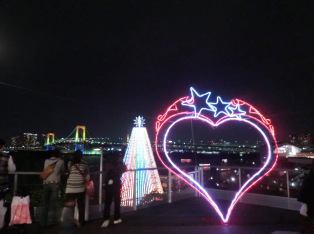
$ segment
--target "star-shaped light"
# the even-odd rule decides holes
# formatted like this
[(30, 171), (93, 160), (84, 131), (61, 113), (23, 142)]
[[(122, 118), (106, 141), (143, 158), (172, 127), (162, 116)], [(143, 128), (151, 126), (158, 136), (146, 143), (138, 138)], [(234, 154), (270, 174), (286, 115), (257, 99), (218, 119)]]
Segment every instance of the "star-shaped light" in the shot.
[(210, 96), (211, 92), (203, 93), (205, 94), (200, 94), (192, 87), (190, 88), (191, 94), (191, 98), (187, 100), (182, 102), (182, 105), (187, 106), (194, 108), (194, 112), (195, 116), (199, 116), (203, 110), (215, 111), (211, 108), (211, 107), (207, 102)]
[(246, 113), (246, 111), (244, 111), (241, 109), (239, 104), (237, 104), (234, 108), (231, 104), (228, 108), (231, 112), (231, 116), (238, 116), (236, 117), (241, 118), (241, 115), (245, 115)]
[(208, 106), (209, 104), (212, 108), (212, 111), (216, 112), (214, 113), (214, 117), (216, 117), (221, 114), (224, 114), (229, 116), (231, 114), (229, 108), (229, 107), (231, 104), (231, 102), (226, 102), (222, 101), (221, 97), (219, 96), (218, 95), (216, 102), (217, 103), (208, 103)]
[(143, 117), (139, 116), (134, 119), (134, 123), (136, 126), (137, 127), (143, 127), (143, 126), (145, 123), (145, 119)]

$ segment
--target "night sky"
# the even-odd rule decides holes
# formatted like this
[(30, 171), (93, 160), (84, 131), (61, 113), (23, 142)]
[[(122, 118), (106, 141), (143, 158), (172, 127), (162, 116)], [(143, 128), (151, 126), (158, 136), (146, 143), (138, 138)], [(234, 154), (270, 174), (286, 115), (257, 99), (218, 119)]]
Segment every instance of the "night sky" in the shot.
[(53, 132), (57, 138), (67, 137), (77, 125), (85, 125), (91, 137), (125, 138), (132, 130), (134, 118), (139, 115), (144, 116), (150, 137), (154, 135), (154, 124), (158, 115), (173, 102), (181, 97), (190, 95), (190, 86), (202, 93), (209, 91), (226, 99), (239, 98), (258, 108), (264, 115), (272, 120), (279, 140), (285, 140), (289, 134), (300, 133), (314, 133), (313, 115), (314, 87), (313, 77), (314, 71), (314, 48), (313, 44), (314, 28), (314, 9), (312, 1), (178, 1), (173, 0), (165, 1), (50, 1), (46, 0), (30, 1), (3, 0), (0, 4), (0, 99), (1, 108), (0, 136), (8, 141), (10, 137), (26, 132), (42, 134)]

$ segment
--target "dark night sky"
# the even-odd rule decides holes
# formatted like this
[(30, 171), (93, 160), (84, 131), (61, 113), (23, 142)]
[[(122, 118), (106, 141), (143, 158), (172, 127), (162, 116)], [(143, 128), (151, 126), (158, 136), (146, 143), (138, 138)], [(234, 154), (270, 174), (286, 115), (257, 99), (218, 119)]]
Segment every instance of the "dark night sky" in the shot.
[(149, 134), (153, 137), (156, 117), (170, 104), (179, 98), (190, 94), (189, 89), (191, 85), (201, 92), (209, 91), (226, 99), (239, 98), (248, 102), (256, 107), (266, 116), (272, 119), (279, 140), (283, 140), (291, 133), (314, 133), (313, 114), (314, 87), (313, 83), (314, 65), (313, 47), (314, 25), (314, 9), (312, 1), (176, 1), (52, 1), (45, 0), (31, 1), (21, 1), (5, 0), (1, 2), (0, 23), (0, 101), (2, 109), (0, 123), (1, 137), (8, 139), (23, 132), (42, 133), (54, 132), (58, 138), (68, 136), (77, 125), (85, 125), (92, 137), (106, 136), (111, 138), (124, 137), (132, 130), (134, 118), (139, 115), (145, 116)]

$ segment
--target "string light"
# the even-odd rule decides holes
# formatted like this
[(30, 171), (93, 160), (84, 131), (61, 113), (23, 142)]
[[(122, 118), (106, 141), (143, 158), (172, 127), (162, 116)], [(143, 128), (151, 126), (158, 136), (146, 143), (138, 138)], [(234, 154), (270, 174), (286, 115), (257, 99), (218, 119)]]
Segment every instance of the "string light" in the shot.
[[(143, 126), (145, 122), (144, 118), (140, 116), (135, 118), (134, 122), (136, 126), (132, 130), (130, 140), (125, 154), (124, 161), (129, 171), (125, 172), (122, 177), (122, 189), (121, 195), (122, 199), (121, 202), (122, 206), (133, 206), (133, 198), (135, 192), (136, 200), (136, 205), (151, 202), (159, 199), (160, 194), (163, 194), (163, 190), (160, 178), (157, 169), (151, 169), (156, 167), (156, 163), (154, 158), (150, 141), (148, 135), (146, 127)], [(136, 173), (136, 180), (134, 180), (134, 173)]]
[[(155, 149), (160, 160), (165, 167), (184, 181), (201, 194), (211, 205), (224, 223), (227, 223), (234, 207), (241, 197), (253, 186), (272, 170), (276, 165), (278, 154), (273, 155), (273, 152), (279, 152), (272, 149), (272, 144), (276, 149), (278, 148), (274, 130), (270, 120), (265, 118), (258, 110), (248, 103), (238, 99), (233, 99), (227, 102), (223, 101), (221, 97), (216, 97), (216, 102), (212, 102), (209, 98), (211, 93), (207, 92), (203, 94), (199, 94), (195, 89), (190, 87), (191, 97), (184, 97), (179, 99), (169, 106), (164, 114), (158, 116), (156, 124)], [(229, 206), (226, 214), (223, 214), (217, 203), (212, 198), (202, 185), (177, 166), (172, 160), (168, 154), (167, 146), (168, 136), (176, 124), (186, 121), (191, 119), (201, 121), (211, 126), (216, 127), (223, 125), (225, 123), (234, 121), (244, 123), (256, 129), (261, 135), (265, 142), (267, 150), (267, 155), (266, 160), (261, 168), (251, 177), (247, 180), (235, 194)], [(162, 141), (162, 150), (159, 149), (158, 145), (160, 138)]]

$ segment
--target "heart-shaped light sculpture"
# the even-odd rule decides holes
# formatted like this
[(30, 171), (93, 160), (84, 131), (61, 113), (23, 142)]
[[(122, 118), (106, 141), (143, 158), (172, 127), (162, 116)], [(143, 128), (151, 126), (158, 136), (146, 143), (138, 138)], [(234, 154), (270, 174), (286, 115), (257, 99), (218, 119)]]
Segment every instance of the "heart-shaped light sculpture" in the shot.
[[(215, 210), (223, 222), (227, 223), (236, 204), (243, 195), (274, 168), (276, 164), (278, 156), (278, 149), (273, 126), (271, 125), (271, 121), (263, 116), (256, 108), (244, 101), (237, 99), (233, 99), (230, 101), (223, 101), (221, 97), (211, 98), (211, 92), (207, 92), (203, 94), (199, 94), (195, 89), (190, 87), (191, 96), (183, 97), (177, 100), (169, 106), (164, 114), (158, 116), (156, 124), (155, 148), (158, 156), (163, 165), (169, 170), (187, 183), (204, 197), (211, 205)], [(225, 215), (224, 215), (219, 207), (208, 192), (194, 179), (176, 165), (168, 154), (167, 145), (168, 136), (174, 126), (180, 122), (193, 119), (201, 121), (213, 127), (217, 127), (227, 122), (236, 121), (244, 123), (257, 130), (263, 138), (267, 149), (266, 159), (262, 167), (251, 177), (245, 182), (235, 194), (229, 206)]]

